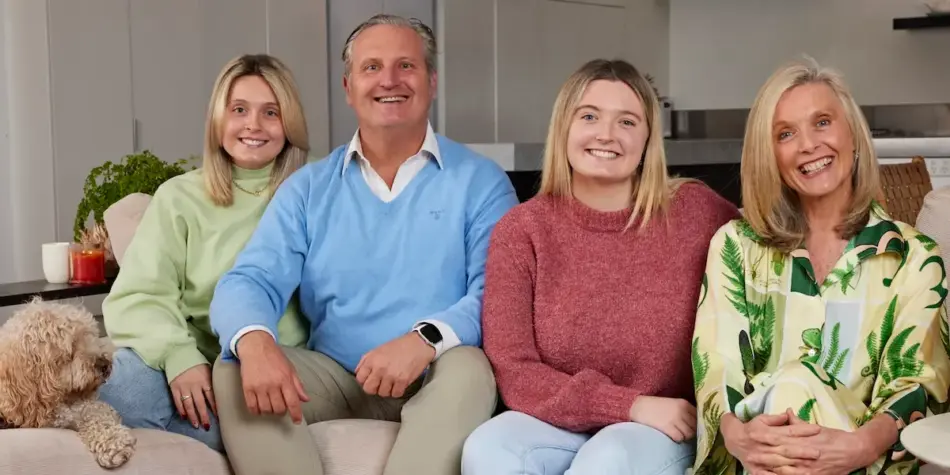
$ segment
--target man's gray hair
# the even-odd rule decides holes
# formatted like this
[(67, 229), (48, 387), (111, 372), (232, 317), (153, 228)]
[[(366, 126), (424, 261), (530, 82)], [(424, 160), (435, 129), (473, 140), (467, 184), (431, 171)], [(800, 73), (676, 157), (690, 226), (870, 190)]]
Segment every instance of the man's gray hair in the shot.
[(436, 69), (437, 44), (433, 31), (421, 21), (415, 18), (405, 18), (397, 15), (387, 14), (377, 14), (356, 27), (346, 40), (341, 57), (345, 66), (345, 75), (349, 77), (352, 65), (352, 45), (358, 35), (368, 28), (378, 25), (390, 25), (411, 28), (422, 38), (427, 72), (430, 77), (435, 73)]

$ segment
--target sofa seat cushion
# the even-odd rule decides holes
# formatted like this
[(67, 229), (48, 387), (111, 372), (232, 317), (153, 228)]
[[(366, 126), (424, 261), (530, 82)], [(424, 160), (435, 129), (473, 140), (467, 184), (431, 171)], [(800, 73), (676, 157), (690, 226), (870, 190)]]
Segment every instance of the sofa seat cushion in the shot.
[[(0, 429), (0, 475), (102, 475), (106, 474), (143, 475), (175, 474), (230, 475), (231, 471), (226, 458), (197, 441), (184, 436), (151, 429), (133, 429), (137, 441), (136, 452), (124, 466), (114, 470), (105, 470), (98, 466), (75, 432), (59, 429)], [(324, 422), (310, 425), (316, 448), (321, 455), (326, 475), (381, 475), (400, 425), (392, 422), (354, 419)]]
[(110, 473), (128, 475), (187, 474), (227, 475), (231, 472), (225, 458), (201, 443), (186, 437), (161, 431), (146, 429), (132, 430), (137, 439), (136, 452), (126, 464), (116, 470), (106, 470), (99, 467), (93, 456), (83, 444), (75, 432), (61, 429), (11, 429), (0, 431), (0, 473), (8, 475), (101, 475)]

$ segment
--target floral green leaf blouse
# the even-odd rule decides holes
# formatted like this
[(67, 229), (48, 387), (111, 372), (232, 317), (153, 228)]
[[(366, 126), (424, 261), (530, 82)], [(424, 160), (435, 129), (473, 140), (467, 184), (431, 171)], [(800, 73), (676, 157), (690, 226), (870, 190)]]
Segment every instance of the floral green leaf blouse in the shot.
[[(823, 282), (816, 282), (807, 250), (801, 248), (786, 254), (765, 245), (744, 219), (725, 224), (712, 239), (698, 309), (692, 356), (698, 416), (695, 474), (744, 474), (741, 465), (726, 450), (719, 429), (720, 417), (728, 410), (745, 422), (762, 413), (777, 414), (791, 408), (804, 420), (827, 427), (852, 431), (881, 413), (895, 418), (900, 428), (920, 418), (946, 410), (950, 372), (947, 321), (943, 303), (947, 295), (946, 272), (935, 242), (905, 223), (893, 221), (875, 204), (866, 227), (846, 244), (845, 251)], [(866, 473), (910, 473), (918, 463), (899, 443), (867, 469)]]

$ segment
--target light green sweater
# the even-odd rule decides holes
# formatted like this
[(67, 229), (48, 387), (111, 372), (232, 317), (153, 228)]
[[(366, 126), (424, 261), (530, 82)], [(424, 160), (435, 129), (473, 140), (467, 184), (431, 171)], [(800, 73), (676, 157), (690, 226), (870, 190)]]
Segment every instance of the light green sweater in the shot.
[[(221, 348), (210, 326), (209, 308), (217, 281), (233, 264), (238, 254), (251, 236), (268, 202), (269, 194), (266, 190), (258, 198), (233, 186), (234, 202), (230, 207), (216, 206), (207, 195), (203, 181), (203, 172), (199, 169), (171, 179), (159, 187), (143, 216), (124, 256), (119, 275), (103, 304), (103, 315), (107, 333), (118, 347), (130, 347), (152, 368), (164, 371), (169, 382), (189, 368), (204, 363), (213, 363)], [(278, 326), (278, 339), (282, 345), (300, 346), (306, 343), (308, 328), (292, 302)], [(245, 170), (234, 167), (234, 180), (247, 191), (258, 191), (267, 185), (271, 169)]]

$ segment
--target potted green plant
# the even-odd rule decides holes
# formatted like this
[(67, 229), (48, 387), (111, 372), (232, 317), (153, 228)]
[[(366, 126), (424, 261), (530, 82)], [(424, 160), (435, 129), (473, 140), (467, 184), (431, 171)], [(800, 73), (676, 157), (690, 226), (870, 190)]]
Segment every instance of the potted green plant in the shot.
[(78, 205), (74, 225), (74, 239), (80, 240), (91, 213), (95, 224), (103, 224), (103, 213), (113, 204), (129, 194), (138, 193), (153, 194), (160, 185), (169, 179), (186, 172), (184, 167), (191, 159), (181, 159), (171, 163), (163, 161), (147, 150), (140, 153), (125, 156), (117, 163), (109, 161), (91, 170), (86, 178), (83, 190), (83, 197)]
[[(74, 238), (77, 243), (87, 238), (88, 229), (103, 228), (103, 215), (108, 208), (127, 195), (134, 193), (154, 194), (157, 188), (167, 180), (187, 172), (185, 167), (194, 157), (169, 163), (162, 160), (146, 149), (140, 153), (128, 155), (117, 162), (107, 161), (101, 165), (92, 169), (86, 178), (83, 189), (83, 196), (77, 207), (74, 223)], [(93, 221), (92, 226), (86, 229), (91, 213)]]

